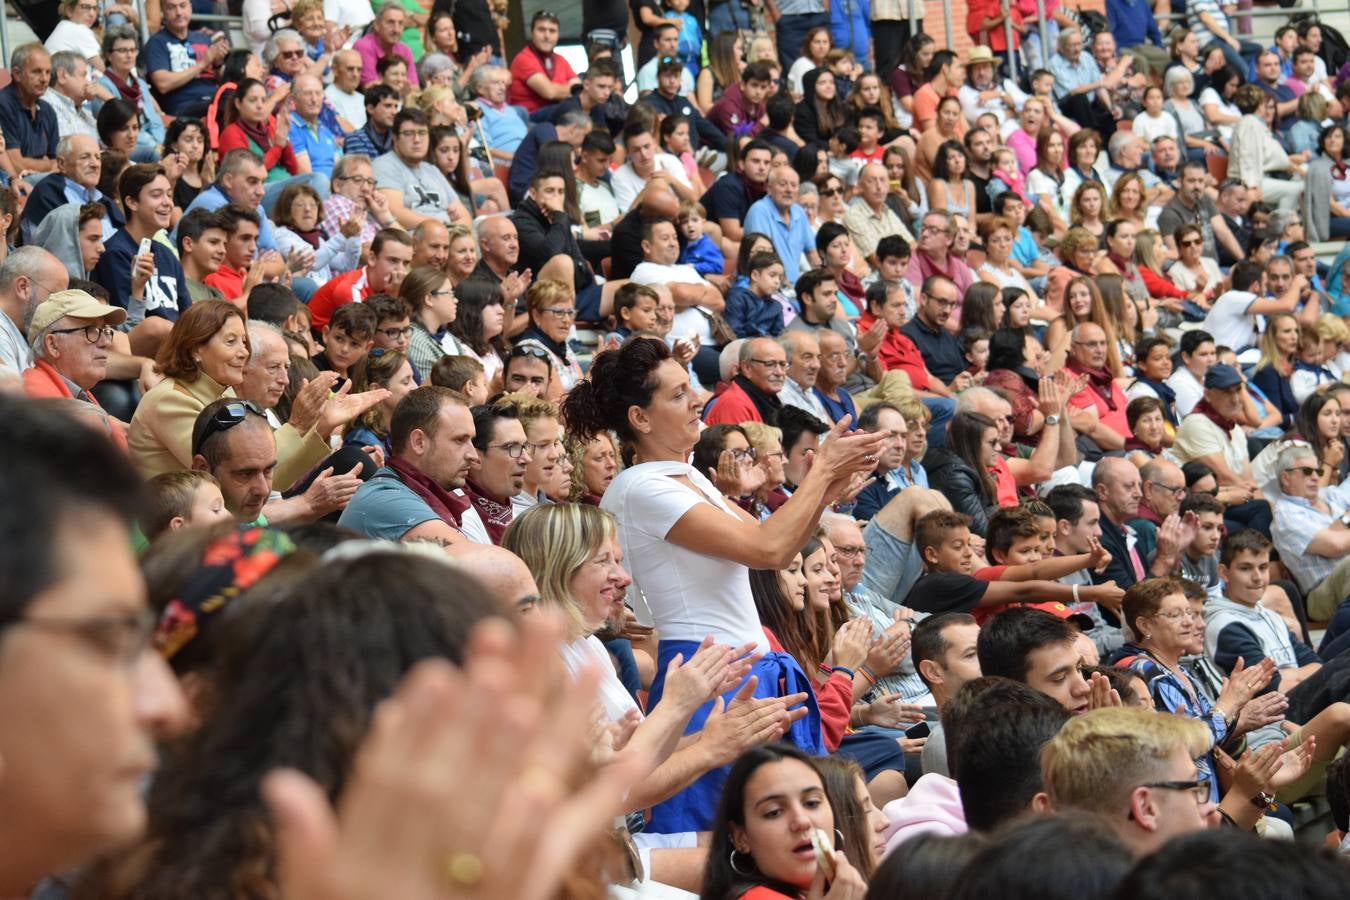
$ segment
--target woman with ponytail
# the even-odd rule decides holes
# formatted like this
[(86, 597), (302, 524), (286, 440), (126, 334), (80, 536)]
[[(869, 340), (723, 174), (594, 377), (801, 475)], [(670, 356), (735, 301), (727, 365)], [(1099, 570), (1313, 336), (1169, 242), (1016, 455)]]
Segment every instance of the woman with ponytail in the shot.
[[(661, 635), (657, 676), (651, 688), (649, 704), (658, 703), (668, 662), (679, 653), (688, 658), (709, 634), (719, 644), (753, 644), (764, 654), (752, 671), (757, 696), (782, 696), (808, 690), (810, 680), (789, 654), (769, 652), (750, 588), (749, 569), (785, 569), (817, 527), (822, 510), (848, 492), (855, 477), (875, 469), (884, 435), (847, 432), (848, 418), (835, 425), (822, 445), (809, 472), (786, 503), (761, 523), (725, 499), (707, 477), (687, 462), (700, 433), (698, 400), (689, 383), (687, 370), (674, 360), (663, 341), (639, 337), (596, 356), (586, 379), (573, 389), (562, 406), (568, 433), (582, 441), (607, 430), (617, 435), (631, 464), (612, 481), (601, 501), (601, 507), (615, 516), (623, 556), (634, 582), (631, 594), (642, 618), (651, 620)], [(725, 770), (717, 768), (654, 810), (647, 829), (659, 833), (709, 830)], [(818, 712), (812, 704), (784, 738), (812, 753), (824, 753)], [(699, 732), (714, 704), (708, 703), (692, 717), (686, 733)]]

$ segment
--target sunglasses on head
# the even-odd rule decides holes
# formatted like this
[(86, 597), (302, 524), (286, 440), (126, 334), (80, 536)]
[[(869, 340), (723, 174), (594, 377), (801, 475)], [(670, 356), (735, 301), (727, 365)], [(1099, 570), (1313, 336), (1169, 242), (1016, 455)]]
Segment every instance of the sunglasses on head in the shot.
[(213, 436), (227, 431), (241, 423), (251, 414), (265, 418), (265, 414), (257, 404), (249, 400), (236, 400), (224, 404), (208, 419), (200, 435), (195, 435), (192, 444), (192, 452), (194, 456), (200, 453), (202, 446)]

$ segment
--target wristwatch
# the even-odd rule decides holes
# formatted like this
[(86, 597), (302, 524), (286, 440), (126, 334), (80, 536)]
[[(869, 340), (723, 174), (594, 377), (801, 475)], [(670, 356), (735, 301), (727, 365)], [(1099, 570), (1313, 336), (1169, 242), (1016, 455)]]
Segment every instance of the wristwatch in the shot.
[(1268, 809), (1275, 801), (1275, 797), (1272, 793), (1262, 792), (1251, 798), (1252, 805), (1258, 809), (1264, 811)]
[(1044, 425), (1056, 425), (1060, 424), (1061, 420), (1060, 416), (1056, 414), (1052, 414), (1045, 416)]

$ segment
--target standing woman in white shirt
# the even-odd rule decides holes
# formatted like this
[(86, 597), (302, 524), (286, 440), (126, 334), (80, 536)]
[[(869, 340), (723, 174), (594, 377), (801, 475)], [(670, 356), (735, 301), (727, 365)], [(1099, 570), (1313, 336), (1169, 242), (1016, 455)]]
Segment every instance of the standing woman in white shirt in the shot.
[[(576, 386), (564, 402), (563, 413), (570, 436), (582, 440), (606, 430), (616, 433), (631, 464), (612, 481), (600, 504), (617, 519), (620, 546), (634, 581), (631, 593), (640, 618), (651, 622), (660, 632), (658, 671), (648, 702), (659, 702), (669, 661), (678, 653), (688, 658), (709, 634), (718, 643), (739, 647), (750, 642), (766, 653), (753, 668), (759, 696), (781, 696), (809, 689), (809, 678), (789, 655), (770, 652), (750, 591), (749, 569), (783, 569), (817, 528), (822, 511), (847, 491), (855, 475), (875, 469), (884, 435), (847, 433), (847, 417), (832, 429), (808, 472), (787, 502), (761, 523), (724, 499), (716, 487), (687, 461), (700, 433), (699, 407), (687, 373), (661, 341), (641, 337), (595, 356), (587, 379)], [(724, 772), (719, 768), (654, 810), (649, 829), (658, 833), (706, 830), (711, 823)], [(813, 707), (807, 717), (793, 724), (785, 739), (811, 752), (824, 752), (818, 711)], [(706, 703), (692, 718), (686, 733), (699, 731), (713, 706)]]

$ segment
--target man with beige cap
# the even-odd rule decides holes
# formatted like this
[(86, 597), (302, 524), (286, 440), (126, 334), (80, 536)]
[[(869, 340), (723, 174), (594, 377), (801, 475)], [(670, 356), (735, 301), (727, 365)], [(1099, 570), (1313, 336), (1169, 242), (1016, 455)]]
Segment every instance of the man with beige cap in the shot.
[[(33, 365), (22, 373), (25, 389), (30, 396), (48, 398), (70, 398), (100, 407), (91, 389), (106, 377), (115, 327), (126, 321), (126, 310), (104, 304), (88, 293), (78, 290), (64, 290), (50, 294), (34, 311), (29, 325), (28, 336), (33, 355)], [(125, 446), (124, 429), (110, 422), (111, 433)]]

